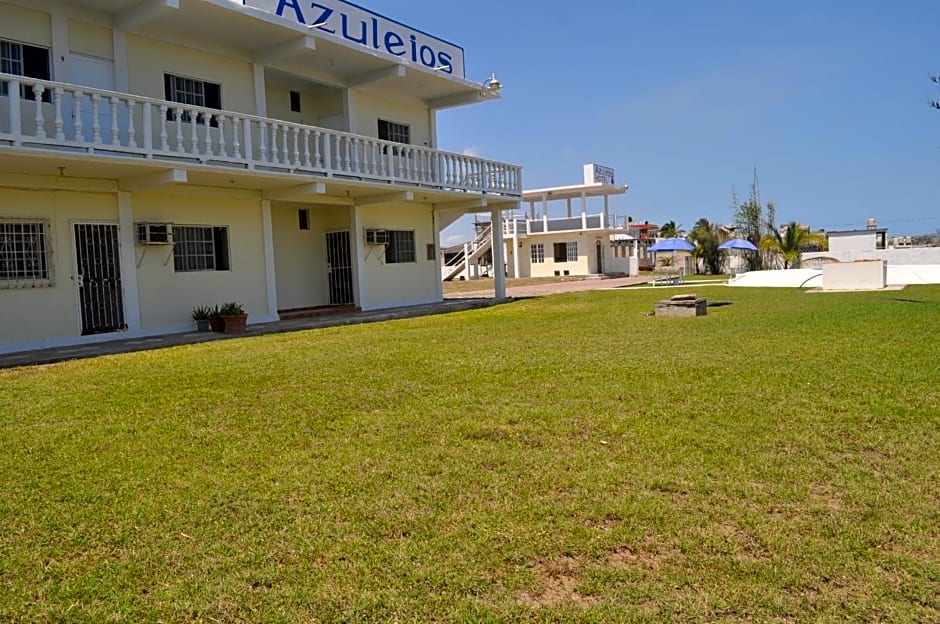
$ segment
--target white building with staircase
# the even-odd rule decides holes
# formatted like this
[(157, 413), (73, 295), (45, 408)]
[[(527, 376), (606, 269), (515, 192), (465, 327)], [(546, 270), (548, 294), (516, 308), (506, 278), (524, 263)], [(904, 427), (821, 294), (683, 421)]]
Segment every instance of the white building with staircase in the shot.
[(437, 110), (499, 99), (499, 81), (465, 77), (463, 48), (343, 0), (320, 0), (315, 4), (279, 0), (5, 0), (0, 11), (0, 352), (191, 330), (193, 307), (235, 301), (247, 308), (250, 325), (338, 305), (367, 310), (441, 301), (438, 232), (463, 214), (488, 210), (497, 221), (501, 210), (516, 209), (522, 196), (521, 167), (437, 149)]
[[(536, 277), (638, 275), (640, 241), (630, 233), (629, 219), (610, 214), (609, 197), (628, 193), (628, 185), (615, 185), (613, 169), (589, 163), (584, 168), (584, 184), (523, 191), (521, 200), (529, 206), (528, 213), (512, 213), (503, 215), (499, 222), (503, 241), (504, 275), (515, 278)], [(460, 247), (452, 248), (445, 256), (442, 276), (444, 281), (492, 276), (498, 274), (493, 268), (493, 237), (492, 221), (477, 222), (475, 239)], [(564, 202), (564, 215), (558, 216), (559, 202)], [(602, 200), (602, 205), (597, 207), (598, 199)]]

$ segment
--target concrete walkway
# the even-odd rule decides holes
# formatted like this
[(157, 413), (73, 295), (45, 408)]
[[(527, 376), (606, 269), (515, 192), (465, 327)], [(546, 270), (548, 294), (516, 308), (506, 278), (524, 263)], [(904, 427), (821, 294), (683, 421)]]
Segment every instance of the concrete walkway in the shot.
[(522, 297), (544, 296), (567, 292), (614, 288), (649, 282), (649, 277), (590, 279), (510, 288), (507, 292), (509, 299), (500, 301), (494, 299), (492, 289), (448, 295), (442, 303), (366, 312), (354, 312), (324, 315), (310, 318), (286, 320), (248, 326), (246, 334), (231, 335), (207, 332), (190, 332), (124, 339), (88, 344), (0, 354), (0, 369), (13, 367), (55, 363), (69, 360), (164, 348), (173, 346), (337, 326), (367, 323), (440, 314), (487, 307)]

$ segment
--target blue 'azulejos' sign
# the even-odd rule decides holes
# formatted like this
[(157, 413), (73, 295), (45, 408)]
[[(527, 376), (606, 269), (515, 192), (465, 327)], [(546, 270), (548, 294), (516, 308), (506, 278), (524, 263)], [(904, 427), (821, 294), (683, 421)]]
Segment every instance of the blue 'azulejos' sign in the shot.
[(319, 32), (329, 34), (382, 53), (408, 60), (412, 63), (435, 69), (447, 74), (464, 77), (464, 61), (462, 48), (342, 0), (243, 0), (244, 5), (274, 14), (286, 20), (310, 27), (314, 25)]

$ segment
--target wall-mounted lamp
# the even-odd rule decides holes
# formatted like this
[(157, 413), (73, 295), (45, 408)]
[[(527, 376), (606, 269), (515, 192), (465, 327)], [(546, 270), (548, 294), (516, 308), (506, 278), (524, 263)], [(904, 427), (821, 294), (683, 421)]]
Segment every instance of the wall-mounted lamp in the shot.
[(495, 72), (492, 72), (489, 78), (483, 82), (483, 87), (488, 91), (495, 93), (501, 90), (502, 85), (495, 75)]
[(433, 68), (434, 71), (439, 71), (443, 70), (450, 71), (452, 70), (452, 66), (449, 64), (445, 64)]
[(328, 25), (328, 21), (324, 21), (319, 23), (310, 25), (308, 27), (309, 29), (318, 28)]

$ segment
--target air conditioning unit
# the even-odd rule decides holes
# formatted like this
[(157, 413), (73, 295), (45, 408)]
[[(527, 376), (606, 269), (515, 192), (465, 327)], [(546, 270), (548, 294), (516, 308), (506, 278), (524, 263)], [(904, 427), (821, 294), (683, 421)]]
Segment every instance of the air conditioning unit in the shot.
[(142, 245), (169, 245), (173, 244), (173, 225), (165, 223), (137, 223), (137, 244)]
[(365, 229), (365, 241), (367, 245), (386, 245), (389, 241), (388, 231), (384, 229)]

